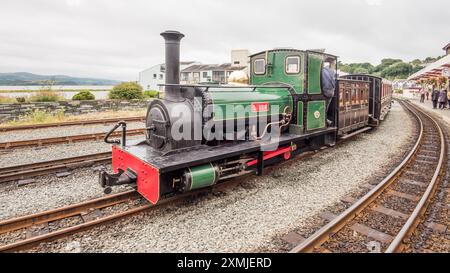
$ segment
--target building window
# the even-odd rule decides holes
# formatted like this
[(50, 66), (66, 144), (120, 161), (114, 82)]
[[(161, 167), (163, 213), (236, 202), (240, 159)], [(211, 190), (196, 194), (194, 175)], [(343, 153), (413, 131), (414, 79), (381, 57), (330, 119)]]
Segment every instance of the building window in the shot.
[(193, 72), (193, 81), (196, 83), (200, 82), (200, 72)]
[(163, 74), (159, 74), (159, 79), (163, 79)]
[(226, 82), (225, 75), (225, 71), (213, 71), (212, 78), (213, 82), (224, 83)]
[(203, 78), (207, 78), (208, 76), (207, 72), (203, 72)]
[(266, 63), (265, 59), (256, 59), (254, 62), (254, 73), (258, 75), (266, 74), (265, 73), (265, 69)]
[(238, 61), (234, 61), (235, 66), (236, 65), (239, 65), (241, 63)]
[(294, 74), (299, 73), (300, 69), (300, 57), (298, 56), (289, 56), (291, 57), (286, 57), (286, 59), (285, 66), (286, 64), (285, 70), (287, 74)]
[(188, 81), (189, 79), (189, 73), (182, 73), (181, 76), (182, 79), (180, 80), (184, 81)]
[(157, 74), (153, 74), (153, 79), (156, 79), (157, 78)]

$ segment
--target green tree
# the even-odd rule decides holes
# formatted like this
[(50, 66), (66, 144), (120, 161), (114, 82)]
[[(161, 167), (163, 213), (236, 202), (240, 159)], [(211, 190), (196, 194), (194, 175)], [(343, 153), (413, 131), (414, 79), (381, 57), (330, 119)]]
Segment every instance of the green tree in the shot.
[(411, 73), (413, 69), (411, 64), (406, 63), (402, 62), (397, 62), (382, 70), (381, 72), (381, 76), (384, 77), (392, 79), (397, 78), (397, 79), (402, 78), (407, 78)]
[(88, 90), (83, 90), (73, 96), (72, 99), (73, 100), (95, 100), (95, 96)]
[(396, 63), (401, 62), (403, 61), (400, 59), (399, 59), (386, 58), (381, 60), (381, 64), (375, 67), (374, 72), (380, 72), (387, 68), (388, 67)]
[(143, 91), (142, 87), (138, 84), (134, 82), (123, 82), (113, 87), (109, 94), (109, 98), (112, 99), (120, 99), (125, 100), (138, 99), (142, 99), (143, 97)]
[(159, 96), (159, 92), (155, 90), (145, 90), (143, 94), (144, 98), (158, 98)]
[(413, 66), (417, 66), (422, 64), (422, 62), (418, 59), (416, 59), (410, 62)]
[(370, 73), (368, 69), (362, 67), (359, 67), (355, 68), (353, 73), (358, 74), (368, 74)]

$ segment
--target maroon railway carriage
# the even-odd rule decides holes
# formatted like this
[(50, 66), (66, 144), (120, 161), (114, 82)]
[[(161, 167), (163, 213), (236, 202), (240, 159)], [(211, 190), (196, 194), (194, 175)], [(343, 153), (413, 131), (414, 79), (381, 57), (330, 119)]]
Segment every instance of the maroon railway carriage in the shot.
[(364, 81), (369, 82), (369, 94), (368, 103), (369, 124), (373, 126), (379, 125), (380, 121), (384, 120), (391, 107), (392, 99), (392, 84), (387, 80), (380, 77), (370, 75), (358, 74), (352, 74), (340, 77), (343, 79), (348, 79)]

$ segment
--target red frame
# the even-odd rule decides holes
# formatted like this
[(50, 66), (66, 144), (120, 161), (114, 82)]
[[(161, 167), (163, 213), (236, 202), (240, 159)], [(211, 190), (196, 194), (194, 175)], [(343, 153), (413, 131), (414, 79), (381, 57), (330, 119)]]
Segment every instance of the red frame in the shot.
[[(283, 154), (283, 158), (286, 160), (288, 160), (291, 156), (292, 147), (290, 146), (286, 147), (282, 147), (274, 151), (272, 151), (264, 152), (263, 156), (263, 160), (266, 160), (282, 154)], [(256, 159), (253, 160), (248, 162), (246, 165), (249, 167), (256, 164), (259, 161)]]
[(135, 172), (137, 176), (137, 191), (149, 201), (153, 204), (155, 204), (159, 201), (160, 193), (160, 177), (158, 169), (145, 162), (116, 146), (112, 146), (112, 164), (114, 172), (117, 173), (119, 168), (125, 171), (128, 167)]

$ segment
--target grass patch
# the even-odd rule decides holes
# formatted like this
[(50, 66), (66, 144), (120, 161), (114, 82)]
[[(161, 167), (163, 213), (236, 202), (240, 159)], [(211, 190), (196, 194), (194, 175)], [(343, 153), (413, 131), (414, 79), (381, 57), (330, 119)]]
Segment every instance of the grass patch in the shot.
[(54, 123), (59, 122), (78, 121), (82, 121), (106, 118), (132, 117), (139, 116), (145, 116), (146, 112), (146, 109), (139, 109), (135, 110), (130, 110), (110, 111), (90, 113), (79, 115), (65, 115), (63, 110), (60, 110), (54, 113), (52, 113), (40, 110), (36, 110), (28, 115), (22, 116), (17, 120), (7, 122), (2, 127), (37, 124)]
[(7, 122), (6, 125), (12, 126), (19, 125), (23, 125), (40, 124), (45, 123), (62, 122), (64, 119), (64, 111), (61, 109), (54, 113), (52, 113), (40, 110), (36, 110), (32, 112), (29, 114), (19, 117), (19, 118), (20, 119)]
[(65, 100), (63, 96), (62, 96), (56, 92), (49, 89), (50, 90), (42, 90), (37, 92), (34, 95), (30, 96), (29, 101), (34, 102), (52, 102), (61, 101)]
[(17, 102), (17, 100), (13, 98), (4, 96), (0, 96), (0, 103), (13, 103)]

